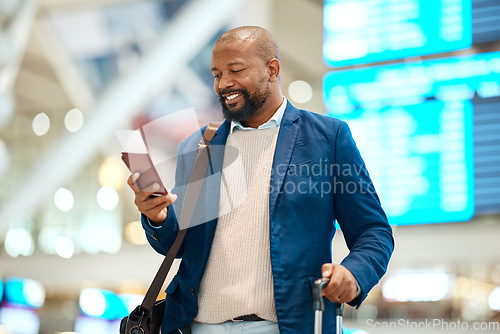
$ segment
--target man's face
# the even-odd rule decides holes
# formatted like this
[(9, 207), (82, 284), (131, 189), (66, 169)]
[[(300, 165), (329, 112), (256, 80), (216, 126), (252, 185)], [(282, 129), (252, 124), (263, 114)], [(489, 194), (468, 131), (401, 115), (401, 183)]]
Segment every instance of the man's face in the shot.
[(214, 76), (214, 90), (218, 94), (224, 116), (224, 118), (230, 121), (242, 121), (259, 112), (265, 103), (271, 92), (267, 67), (263, 60), (252, 50), (251, 43), (246, 43), (242, 41), (230, 41), (215, 46), (212, 55), (212, 72)]

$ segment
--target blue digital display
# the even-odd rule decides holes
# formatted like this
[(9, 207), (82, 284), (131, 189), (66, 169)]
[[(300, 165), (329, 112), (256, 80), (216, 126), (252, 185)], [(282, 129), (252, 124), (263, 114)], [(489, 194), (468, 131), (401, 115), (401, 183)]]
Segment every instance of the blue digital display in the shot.
[(0, 277), (0, 303), (2, 302), (3, 296), (3, 289), (4, 289), (3, 285), (3, 281)]
[(472, 3), (472, 22), (473, 44), (489, 42), (500, 40), (500, 25), (497, 23), (500, 22), (500, 6), (498, 0), (474, 0)]
[(45, 290), (42, 284), (35, 280), (15, 277), (11, 277), (6, 280), (5, 287), (5, 299), (8, 303), (18, 305), (18, 306), (36, 309), (42, 307), (45, 301)]
[(500, 52), (474, 55), (352, 70), (329, 72), (324, 78), (324, 101), (329, 115), (345, 120), (350, 126), (358, 146), (364, 158), (391, 223), (398, 225), (461, 221), (469, 220), (475, 213), (473, 120), (474, 104), (479, 99), (485, 101), (498, 98), (500, 94)]
[(405, 58), (409, 57), (433, 54), (468, 48), (472, 45), (472, 0), (325, 0), (323, 16), (324, 25), (323, 57), (326, 64), (332, 67), (337, 67)]

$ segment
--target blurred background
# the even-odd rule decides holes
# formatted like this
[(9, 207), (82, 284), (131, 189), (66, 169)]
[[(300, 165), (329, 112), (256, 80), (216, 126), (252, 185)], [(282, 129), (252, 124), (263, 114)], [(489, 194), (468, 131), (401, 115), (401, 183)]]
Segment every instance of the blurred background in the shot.
[[(345, 317), (346, 332), (367, 333), (500, 333), (500, 0), (9, 0), (0, 0), (0, 333), (117, 333), (120, 319), (139, 303), (163, 258), (146, 244), (130, 189), (125, 184), (129, 173), (120, 160), (121, 149), (114, 130), (134, 130), (165, 115), (175, 115), (179, 122), (171, 123), (164, 142), (173, 147), (192, 130), (182, 125), (185, 113), (174, 113), (192, 107), (201, 126), (221, 119), (220, 107), (211, 85), (210, 60), (212, 46), (221, 32), (238, 25), (259, 25), (271, 30), (279, 43), (282, 59), (281, 83), (284, 94), (294, 106), (348, 121), (394, 229), (396, 246), (387, 274), (358, 310), (347, 307)], [(340, 230), (333, 242), (333, 261), (340, 262), (347, 252)], [(165, 176), (167, 186), (172, 187), (173, 166)]]

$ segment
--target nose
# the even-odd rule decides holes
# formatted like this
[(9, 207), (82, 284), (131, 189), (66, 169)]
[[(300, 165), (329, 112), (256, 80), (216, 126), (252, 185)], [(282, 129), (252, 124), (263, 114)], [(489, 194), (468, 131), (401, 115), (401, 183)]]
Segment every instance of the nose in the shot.
[(218, 85), (219, 91), (222, 91), (226, 89), (234, 86), (234, 82), (230, 76), (226, 75), (221, 75), (220, 80), (219, 78)]

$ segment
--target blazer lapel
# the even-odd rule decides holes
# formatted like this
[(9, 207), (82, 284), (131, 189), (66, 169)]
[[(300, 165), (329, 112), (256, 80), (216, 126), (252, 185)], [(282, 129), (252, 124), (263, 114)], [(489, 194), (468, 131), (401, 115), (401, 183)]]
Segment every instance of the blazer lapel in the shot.
[(295, 144), (299, 127), (299, 119), (298, 110), (289, 103), (291, 102), (287, 102), (287, 106), (284, 113), (279, 132), (273, 161), (271, 178), (270, 183), (269, 208), (270, 212), (270, 218), (274, 217), (273, 216), (277, 199), (282, 187), (284, 179), (292, 154)]
[(230, 126), (230, 122), (224, 121), (216, 132), (215, 136), (210, 143), (211, 163), (211, 169), (210, 174), (222, 173), (222, 171), (224, 152), (225, 147), (229, 133)]

